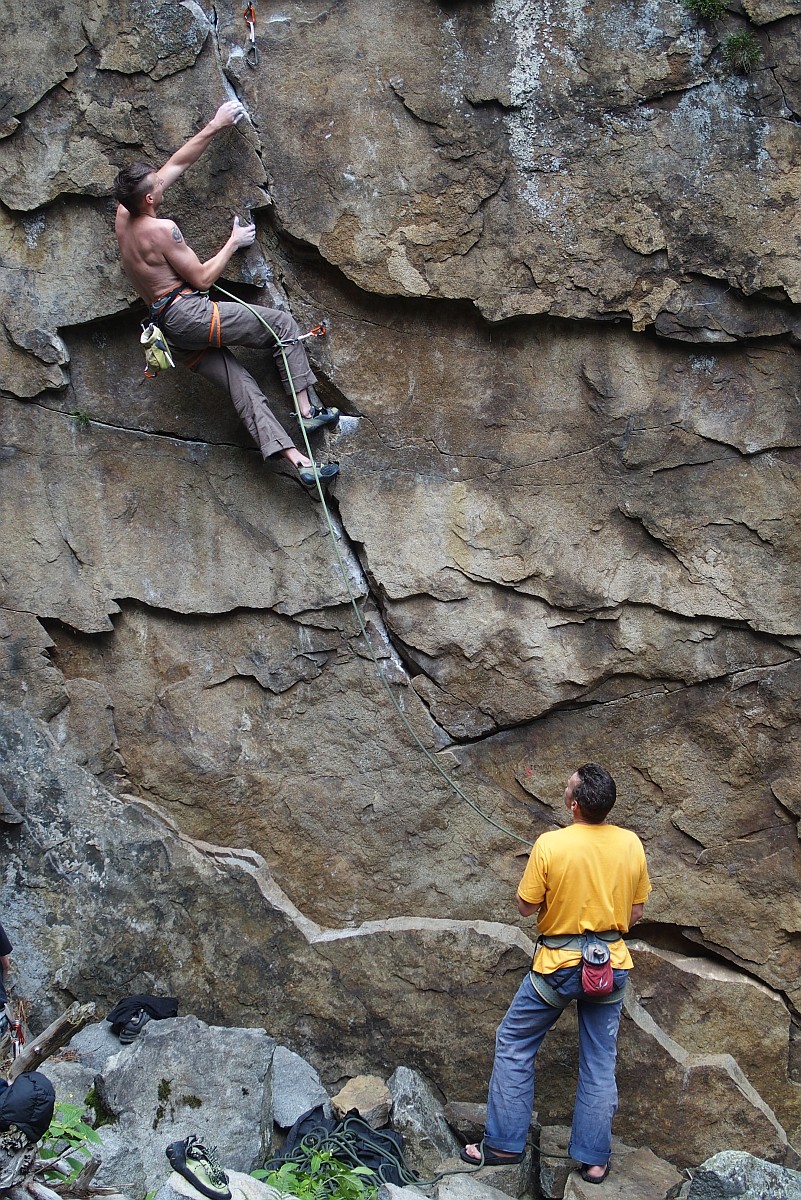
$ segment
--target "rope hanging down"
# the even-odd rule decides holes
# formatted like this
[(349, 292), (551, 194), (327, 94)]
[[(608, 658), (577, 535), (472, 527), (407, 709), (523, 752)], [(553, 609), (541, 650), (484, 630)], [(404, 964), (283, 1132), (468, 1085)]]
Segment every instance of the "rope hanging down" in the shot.
[(294, 384), (281, 338), (257, 309), (215, 283), (215, 289), (225, 296), (248, 309), (271, 334), (280, 350), (291, 391), (293, 402), (303, 436), (306, 452), (312, 463), (318, 496), (322, 506), (340, 572), (344, 583), (361, 633), (379, 679), (402, 723), (415, 743), (450, 788), (472, 809), (483, 819), (510, 838), (530, 847), (531, 839), (524, 838), (505, 827), (484, 811), (470, 798), (442, 766), (416, 733), (403, 711), (379, 663), (350, 585), (346, 568), (341, 556), (331, 518), (306, 430), (303, 425), (302, 416)]

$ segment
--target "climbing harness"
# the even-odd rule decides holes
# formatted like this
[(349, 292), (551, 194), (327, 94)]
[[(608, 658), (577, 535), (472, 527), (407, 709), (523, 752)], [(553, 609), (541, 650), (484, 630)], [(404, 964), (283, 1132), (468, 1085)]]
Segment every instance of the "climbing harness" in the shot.
[(168, 342), (161, 326), (167, 313), (172, 305), (184, 295), (191, 294), (193, 290), (183, 283), (158, 297), (149, 308), (149, 324), (142, 324), (143, 331), (140, 340), (144, 350), (146, 363), (144, 373), (147, 378), (155, 378), (161, 370), (175, 367)]
[(243, 17), (249, 28), (249, 43), (245, 53), (245, 60), (250, 68), (256, 68), (259, 64), (259, 51), (255, 42), (255, 26), (256, 16), (252, 0), (249, 0), (243, 12)]
[[(529, 972), (531, 983), (535, 991), (549, 1006), (559, 1009), (566, 1009), (575, 997), (566, 997), (556, 990), (550, 983), (547, 976), (533, 970)], [(613, 1004), (622, 999), (626, 992), (627, 982), (620, 988), (613, 987), (611, 991), (604, 993), (585, 993), (579, 998), (584, 1002), (595, 1004)]]
[(194, 289), (184, 284), (180, 284), (167, 292), (158, 296), (149, 309), (150, 321), (160, 326), (171, 306), (182, 296), (192, 294)]
[(506, 836), (529, 847), (532, 839), (522, 837), (507, 828), (481, 809), (464, 791), (442, 766), (417, 734), (402, 709), (382, 669), (373, 647), (350, 584), (348, 573), (340, 553), (335, 532), (307, 434), (302, 422), (302, 416), (294, 384), (282, 342), (280, 337), (258, 310), (240, 298), (215, 283), (215, 290), (249, 310), (269, 332), (279, 347), (290, 386), (293, 402), (308, 456), (311, 460), (318, 496), (321, 503), (339, 569), (364, 642), (379, 679), (402, 723), (414, 742), (448, 786), (478, 815)]
[(537, 939), (537, 946), (542, 945), (549, 949), (576, 950), (583, 952), (586, 946), (590, 943), (597, 940), (609, 944), (619, 941), (624, 935), (618, 930), (608, 930), (604, 931), (589, 931), (579, 934), (549, 935), (539, 935)]
[[(599, 1003), (612, 1003), (622, 995), (626, 988), (615, 989), (610, 949), (610, 945), (621, 940), (623, 935), (619, 930), (588, 931), (578, 934), (550, 935), (539, 934), (535, 946), (535, 958), (540, 945), (550, 949), (580, 951), (581, 957), (582, 987), (585, 999)], [(532, 984), (546, 1002), (556, 1007), (566, 1007), (567, 1003), (539, 973), (532, 971)]]

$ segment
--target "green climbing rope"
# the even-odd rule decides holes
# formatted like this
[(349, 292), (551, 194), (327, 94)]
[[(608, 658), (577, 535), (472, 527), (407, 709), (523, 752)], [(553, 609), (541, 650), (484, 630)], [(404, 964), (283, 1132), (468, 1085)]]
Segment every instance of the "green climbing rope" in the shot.
[[(430, 1187), (446, 1176), (473, 1173), (483, 1168), (483, 1162), (472, 1166), (467, 1165), (446, 1169), (437, 1173), (430, 1179), (424, 1180), (408, 1166), (402, 1150), (391, 1137), (382, 1134), (381, 1130), (372, 1131), (362, 1117), (348, 1114), (333, 1132), (323, 1125), (310, 1128), (291, 1153), (277, 1156), (264, 1170), (271, 1173), (286, 1162), (294, 1163), (304, 1174), (312, 1173), (312, 1161), (315, 1155), (326, 1153), (350, 1167), (367, 1167), (381, 1183), (401, 1181), (401, 1186)], [(379, 1164), (374, 1167), (367, 1157)]]
[(421, 740), (404, 713), (381, 667), (373, 648), (349, 581), (347, 571), (339, 550), (337, 539), (304, 424), (285, 351), (279, 335), (256, 308), (215, 283), (216, 290), (235, 302), (242, 305), (256, 317), (274, 338), (280, 350), (291, 391), (294, 406), (304, 441), (307, 455), (312, 461), (317, 491), (322, 507), (339, 569), (363, 638), (379, 679), (406, 730), (430, 763), (453, 791), (474, 811), (483, 819), (507, 836), (527, 846), (532, 844), (530, 838), (524, 838), (510, 830), (480, 808), (448, 773)]

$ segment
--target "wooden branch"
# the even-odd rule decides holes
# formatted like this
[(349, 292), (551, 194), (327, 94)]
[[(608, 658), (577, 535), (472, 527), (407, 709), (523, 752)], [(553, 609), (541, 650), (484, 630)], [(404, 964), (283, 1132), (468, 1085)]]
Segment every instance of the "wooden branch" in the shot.
[(4, 1197), (8, 1200), (31, 1200), (31, 1195), (23, 1184), (18, 1184), (8, 1189), (4, 1189)]
[(26, 1181), (25, 1188), (29, 1195), (34, 1200), (61, 1200), (59, 1193), (50, 1188), (37, 1179), (31, 1178)]
[(92, 1157), (84, 1166), (79, 1173), (74, 1181), (74, 1190), (79, 1194), (83, 1194), (86, 1190), (97, 1172), (101, 1164), (100, 1158)]
[(96, 1016), (96, 1005), (92, 1002), (82, 1005), (76, 1001), (40, 1035), (31, 1041), (19, 1057), (13, 1061), (8, 1072), (9, 1083), (22, 1073), (34, 1070), (56, 1051), (66, 1044), (69, 1040)]
[(31, 1177), (3, 1192), (4, 1200), (64, 1200), (57, 1192)]

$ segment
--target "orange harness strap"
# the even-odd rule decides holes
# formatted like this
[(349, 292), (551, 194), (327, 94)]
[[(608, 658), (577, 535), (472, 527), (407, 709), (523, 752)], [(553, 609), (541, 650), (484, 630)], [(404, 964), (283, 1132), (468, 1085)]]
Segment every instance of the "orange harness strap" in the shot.
[[(221, 348), (221, 320), (218, 303), (210, 301), (212, 308), (209, 333), (209, 347)], [(193, 370), (198, 364), (208, 349), (203, 347), (190, 358), (184, 360), (183, 364), (186, 369)], [(180, 300), (184, 294), (194, 294), (195, 289), (187, 287), (177, 294), (175, 299)]]
[(209, 335), (209, 344), (221, 348), (221, 321), (218, 304), (212, 300), (212, 312)]

